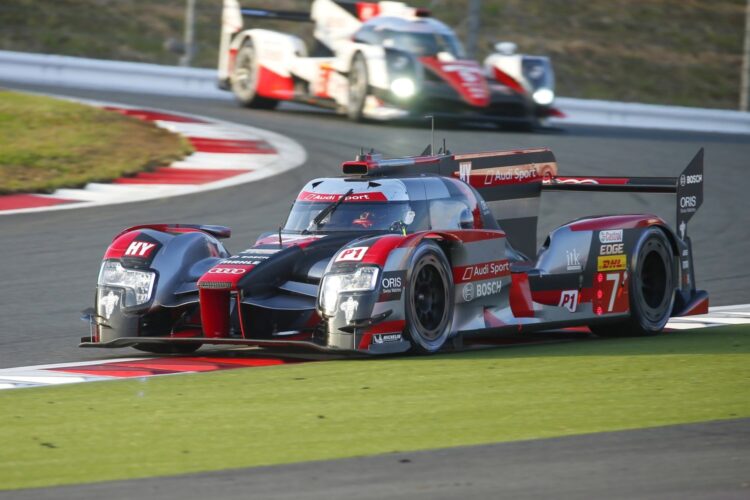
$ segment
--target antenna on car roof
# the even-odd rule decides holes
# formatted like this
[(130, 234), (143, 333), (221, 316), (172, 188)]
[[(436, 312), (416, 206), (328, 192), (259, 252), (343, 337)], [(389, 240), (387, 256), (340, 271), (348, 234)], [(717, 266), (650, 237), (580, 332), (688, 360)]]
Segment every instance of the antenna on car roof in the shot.
[(434, 138), (435, 122), (434, 115), (427, 115), (423, 118), (432, 120), (431, 121), (431, 132), (430, 151), (430, 155), (434, 155)]

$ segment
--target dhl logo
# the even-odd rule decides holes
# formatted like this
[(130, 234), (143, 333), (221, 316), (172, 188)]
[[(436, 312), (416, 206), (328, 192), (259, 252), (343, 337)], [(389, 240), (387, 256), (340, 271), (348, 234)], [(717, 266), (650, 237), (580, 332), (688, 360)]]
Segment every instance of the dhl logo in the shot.
[(598, 256), (598, 271), (615, 271), (626, 270), (626, 266), (627, 262), (626, 255), (622, 254), (623, 255), (603, 256)]

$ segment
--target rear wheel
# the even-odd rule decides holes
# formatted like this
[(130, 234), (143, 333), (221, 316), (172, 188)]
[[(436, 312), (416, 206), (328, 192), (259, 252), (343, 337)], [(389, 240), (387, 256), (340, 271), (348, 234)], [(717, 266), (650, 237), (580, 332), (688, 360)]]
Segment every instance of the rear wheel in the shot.
[(278, 100), (257, 96), (258, 72), (257, 57), (252, 41), (248, 40), (243, 43), (236, 56), (234, 69), (231, 80), (231, 88), (238, 102), (244, 106), (249, 108), (264, 109), (274, 109), (278, 104)]
[(164, 344), (158, 343), (150, 344), (146, 343), (133, 345), (134, 348), (141, 351), (157, 354), (189, 354), (194, 352), (202, 345), (199, 343), (192, 342), (190, 343), (184, 343)]
[(366, 62), (361, 53), (357, 53), (353, 59), (348, 80), (348, 95), (347, 114), (349, 118), (355, 121), (361, 121), (363, 118), (363, 111), (366, 99), (369, 92), (369, 82)]
[(674, 258), (669, 241), (663, 231), (657, 228), (650, 228), (642, 234), (631, 257), (631, 272), (629, 290), (631, 317), (618, 323), (592, 326), (591, 329), (596, 335), (605, 337), (626, 336), (648, 336), (660, 333), (668, 321), (673, 306), (676, 283), (674, 265)]
[(406, 323), (406, 332), (411, 341), (413, 351), (424, 354), (437, 352), (443, 347), (450, 333), (453, 314), (453, 285), (449, 262), (442, 251), (435, 243), (423, 243), (415, 252), (412, 258), (412, 264), (405, 297)]

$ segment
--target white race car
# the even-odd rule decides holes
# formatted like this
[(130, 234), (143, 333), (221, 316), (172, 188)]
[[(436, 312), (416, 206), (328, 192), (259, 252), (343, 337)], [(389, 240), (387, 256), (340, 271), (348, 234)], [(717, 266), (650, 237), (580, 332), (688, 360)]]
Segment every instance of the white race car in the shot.
[[(497, 43), (495, 52), (486, 58), (483, 65), (467, 57), (459, 40), (448, 26), (430, 17), (429, 11), (393, 1), (357, 2), (334, 0), (313, 0), (310, 13), (249, 8), (242, 8), (237, 0), (224, 0), (218, 74), (220, 87), (232, 91), (242, 105), (253, 108), (273, 108), (281, 101), (295, 101), (331, 108), (356, 120), (368, 119), (381, 120), (420, 118), (426, 115), (472, 120), (517, 121), (533, 126), (556, 112), (554, 108), (554, 73), (548, 57), (517, 54), (513, 43)], [(258, 28), (245, 29), (245, 18), (313, 22), (315, 46), (309, 48), (299, 36)]]

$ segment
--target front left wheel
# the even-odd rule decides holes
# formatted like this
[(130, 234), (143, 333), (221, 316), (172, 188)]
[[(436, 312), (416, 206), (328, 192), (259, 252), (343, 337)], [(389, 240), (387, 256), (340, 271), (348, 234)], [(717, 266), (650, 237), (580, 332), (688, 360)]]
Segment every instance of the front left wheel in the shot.
[(436, 243), (426, 242), (419, 246), (412, 258), (412, 263), (405, 296), (406, 324), (406, 333), (412, 344), (412, 350), (418, 353), (425, 354), (437, 352), (443, 347), (451, 332), (454, 305), (453, 283), (451, 269), (444, 253)]
[(231, 80), (231, 88), (238, 102), (244, 106), (249, 108), (262, 109), (273, 109), (279, 104), (278, 100), (266, 98), (258, 95), (257, 90), (259, 69), (257, 63), (256, 51), (251, 40), (246, 40), (238, 52), (236, 56), (234, 69)]

